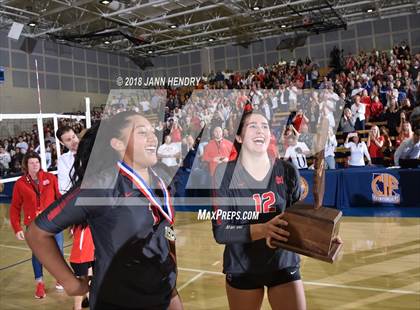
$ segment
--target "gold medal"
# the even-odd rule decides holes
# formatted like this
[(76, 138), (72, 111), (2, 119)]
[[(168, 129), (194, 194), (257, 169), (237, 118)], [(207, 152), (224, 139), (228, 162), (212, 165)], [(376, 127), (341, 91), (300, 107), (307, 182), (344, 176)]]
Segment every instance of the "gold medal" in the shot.
[(165, 228), (165, 238), (169, 240), (170, 241), (175, 241), (176, 239), (176, 235), (174, 231), (171, 227), (167, 226)]

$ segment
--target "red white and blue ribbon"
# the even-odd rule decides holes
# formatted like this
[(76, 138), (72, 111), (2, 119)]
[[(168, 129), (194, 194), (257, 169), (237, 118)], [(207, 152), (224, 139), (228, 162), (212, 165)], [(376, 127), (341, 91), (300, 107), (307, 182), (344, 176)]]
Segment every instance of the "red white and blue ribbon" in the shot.
[(167, 219), (170, 224), (173, 224), (174, 218), (174, 214), (170, 197), (170, 194), (165, 185), (162, 179), (151, 169), (151, 171), (158, 180), (159, 185), (164, 195), (164, 200), (163, 204), (155, 195), (154, 192), (147, 184), (139, 174), (134, 171), (128, 164), (123, 161), (120, 161), (117, 163), (120, 169), (133, 183), (143, 194), (150, 202), (154, 206), (158, 209), (163, 216)]

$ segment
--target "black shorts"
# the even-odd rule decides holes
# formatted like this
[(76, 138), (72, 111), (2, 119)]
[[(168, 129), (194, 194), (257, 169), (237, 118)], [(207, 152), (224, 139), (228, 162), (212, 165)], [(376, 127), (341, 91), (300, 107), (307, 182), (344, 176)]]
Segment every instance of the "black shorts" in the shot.
[(266, 285), (268, 288), (287, 283), (299, 280), (301, 279), (299, 266), (295, 267), (290, 267), (274, 272), (263, 274), (226, 274), (226, 280), (229, 285), (234, 288), (239, 289), (246, 290), (264, 288)]
[(93, 262), (86, 262), (84, 263), (70, 263), (75, 275), (75, 276), (80, 277), (84, 276), (88, 276), (88, 269), (91, 267), (93, 267)]

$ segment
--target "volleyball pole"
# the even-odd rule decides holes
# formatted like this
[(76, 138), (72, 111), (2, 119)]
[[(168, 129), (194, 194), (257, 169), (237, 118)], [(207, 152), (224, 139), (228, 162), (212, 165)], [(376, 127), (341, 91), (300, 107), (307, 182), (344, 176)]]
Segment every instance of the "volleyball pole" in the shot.
[(37, 118), (37, 124), (39, 140), (40, 150), (41, 162), (41, 166), (44, 171), (47, 171), (46, 154), (45, 145), (45, 141), (43, 127), (42, 106), (40, 90), (39, 79), (38, 68), (37, 59), (35, 59), (35, 66), (37, 85), (38, 98), (39, 114)]
[(85, 118), (86, 122), (86, 127), (88, 130), (91, 126), (91, 122), (90, 105), (90, 97), (85, 97), (86, 113), (85, 115), (86, 119)]
[(58, 119), (57, 115), (54, 115), (53, 119), (54, 133), (55, 141), (56, 145), (57, 157), (58, 159), (61, 155), (61, 149), (59, 140), (57, 136), (56, 137), (56, 133), (58, 129)]

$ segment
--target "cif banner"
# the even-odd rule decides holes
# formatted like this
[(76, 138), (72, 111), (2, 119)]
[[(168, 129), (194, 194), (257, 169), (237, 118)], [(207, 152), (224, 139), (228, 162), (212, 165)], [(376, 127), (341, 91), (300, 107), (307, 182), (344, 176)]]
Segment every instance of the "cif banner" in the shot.
[(394, 176), (388, 173), (373, 173), (372, 176), (371, 186), (372, 192), (372, 202), (385, 203), (400, 204), (400, 194), (399, 183), (398, 179)]

